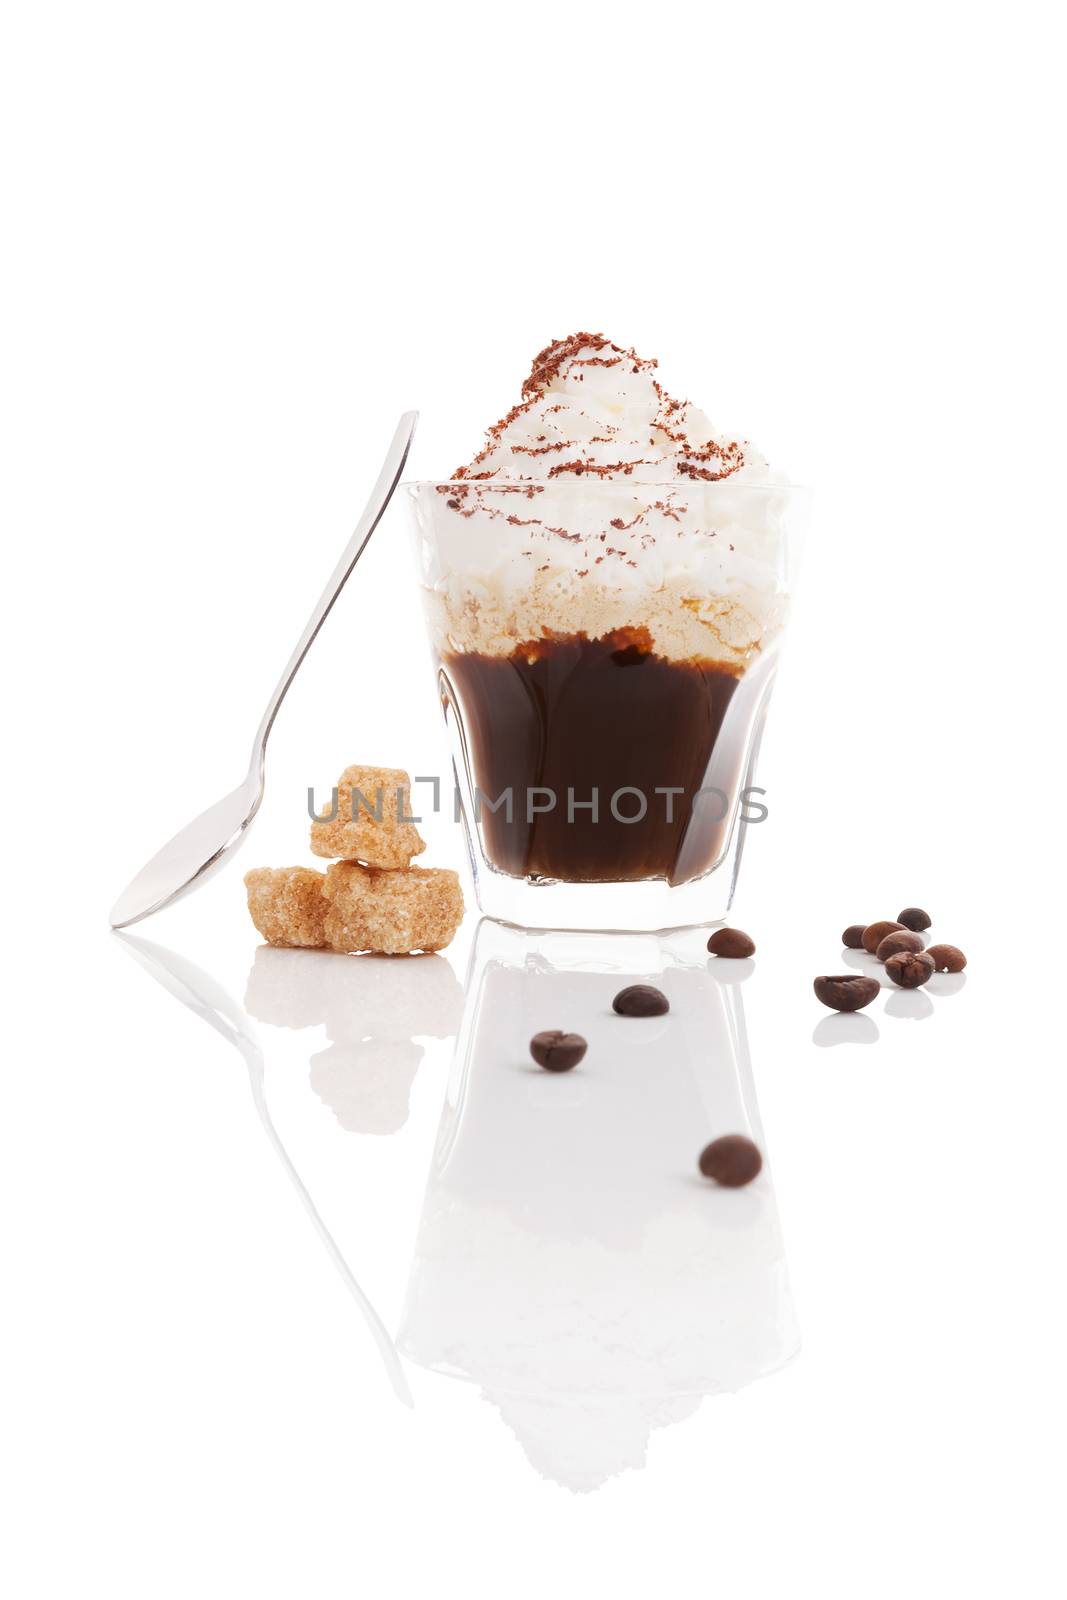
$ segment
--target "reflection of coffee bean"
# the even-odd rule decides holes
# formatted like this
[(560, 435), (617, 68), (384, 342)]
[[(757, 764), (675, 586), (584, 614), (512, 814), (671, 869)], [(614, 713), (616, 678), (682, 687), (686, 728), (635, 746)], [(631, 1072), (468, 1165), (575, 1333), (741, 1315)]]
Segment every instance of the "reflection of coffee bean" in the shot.
[(898, 915), (898, 922), (911, 931), (920, 932), (931, 927), (931, 918), (923, 909), (915, 907), (909, 907), (901, 911)]
[(747, 1137), (735, 1134), (721, 1137), (708, 1145), (699, 1156), (699, 1169), (703, 1175), (726, 1187), (740, 1187), (752, 1181), (759, 1173), (762, 1167), (762, 1156), (756, 1145)]
[(884, 920), (868, 925), (864, 931), (861, 940), (862, 946), (869, 954), (874, 954), (880, 942), (889, 934), (902, 929), (902, 924), (898, 922), (889, 920)]
[(949, 944), (936, 944), (930, 946), (925, 953), (934, 961), (934, 970), (941, 972), (957, 973), (962, 971), (967, 964), (967, 958), (961, 950)]
[(831, 1016), (820, 1018), (812, 1033), (812, 1043), (821, 1048), (858, 1044), (868, 1045), (876, 1043), (880, 1037), (878, 1026), (873, 1017), (863, 1012), (848, 1014), (834, 1012)]
[(888, 993), (883, 1014), (888, 1018), (917, 1021), (926, 1019), (934, 1015), (934, 1005), (928, 993), (921, 988), (909, 989), (896, 987)]
[(863, 935), (867, 924), (855, 924), (846, 928), (841, 936), (843, 946), (853, 949), (860, 949), (863, 945)]
[(720, 928), (708, 939), (707, 948), (710, 953), (723, 958), (743, 959), (753, 955), (756, 948), (754, 941), (745, 933), (738, 929)]
[(587, 1051), (587, 1040), (575, 1033), (566, 1033), (559, 1030), (545, 1030), (535, 1035), (530, 1042), (530, 1053), (536, 1063), (550, 1072), (561, 1072), (569, 1070), (581, 1061)]
[(637, 984), (625, 988), (616, 995), (613, 1001), (613, 1009), (620, 1015), (632, 1017), (648, 1017), (661, 1015), (669, 1011), (669, 1003), (666, 996), (658, 989), (650, 985)]
[(894, 983), (903, 988), (916, 988), (926, 983), (935, 970), (934, 963), (927, 952), (903, 952), (895, 955), (890, 955), (885, 964), (886, 973)]
[(924, 947), (924, 941), (919, 933), (906, 930), (902, 930), (888, 935), (880, 942), (875, 953), (878, 960), (884, 962), (891, 956), (896, 954), (921, 952)]
[(869, 1004), (879, 993), (880, 985), (877, 979), (860, 975), (847, 974), (839, 976), (821, 976), (815, 978), (813, 986), (816, 997), (829, 1008), (843, 1012), (857, 1011)]

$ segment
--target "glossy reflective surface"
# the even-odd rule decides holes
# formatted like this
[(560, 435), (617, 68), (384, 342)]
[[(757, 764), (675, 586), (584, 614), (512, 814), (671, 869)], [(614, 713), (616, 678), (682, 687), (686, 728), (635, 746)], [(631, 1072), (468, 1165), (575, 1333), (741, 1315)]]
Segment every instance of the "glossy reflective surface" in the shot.
[[(41, 967), (43, 1054), (5, 1063), (4, 1169), (18, 1312), (5, 1326), (21, 1460), (13, 1505), (62, 1504), (72, 1541), (37, 1545), (49, 1583), (111, 1549), (106, 1507), (121, 1499), (126, 1521), (118, 1593), (187, 1591), (197, 1562), (212, 1561), (216, 1592), (313, 1593), (357, 1585), (366, 1560), (387, 1592), (434, 1585), (457, 1538), (473, 1595), (489, 1594), (521, 1550), (515, 1593), (533, 1595), (551, 1581), (559, 1547), (597, 1552), (581, 1581), (638, 1597), (664, 1578), (682, 1587), (709, 1547), (735, 1576), (755, 1562), (765, 1593), (823, 1562), (877, 1595), (887, 1496), (908, 1494), (913, 1528), (936, 1505), (940, 1541), (975, 1538), (962, 1570), (1006, 1550), (995, 1520), (976, 1535), (973, 1515), (993, 1484), (1016, 1525), (1052, 1515), (1051, 1481), (1027, 1468), (1028, 1416), (1056, 1403), (1053, 1131), (1031, 1115), (1049, 1066), (1033, 1048), (989, 1058), (1006, 1014), (979, 934), (967, 972), (913, 994), (890, 990), (853, 1018), (821, 1014), (796, 947), (768, 915), (746, 919), (758, 951), (738, 963), (708, 957), (701, 936), (530, 936), (472, 920), (444, 956), (371, 960), (259, 948), (225, 882), (173, 925), (173, 943), (110, 936)], [(749, 1132), (767, 1157), (758, 1181), (735, 1193), (714, 1188), (695, 1169), (702, 1144), (725, 1131)], [(590, 1048), (576, 1070), (553, 1077), (528, 1059), (528, 1037), (544, 1026), (581, 1030)], [(633, 981), (654, 982), (672, 1002), (666, 1017), (621, 1019), (610, 998)], [(833, 1546), (824, 1541), (827, 1497), (842, 1511)], [(849, 970), (829, 937), (827, 969)]]
[[(572, 1489), (594, 1489), (625, 1468), (642, 1467), (651, 1431), (691, 1415), (704, 1395), (732, 1391), (778, 1368), (796, 1352), (798, 1340), (769, 1166), (749, 1188), (727, 1191), (699, 1178), (696, 1161), (705, 1143), (725, 1133), (744, 1133), (762, 1144), (740, 989), (719, 984), (699, 939), (523, 933), (481, 923), (467, 987), (467, 1009), (434, 1151), (401, 1324), (400, 1347), (422, 1366), (474, 1382), (501, 1413), (539, 1473)], [(580, 1031), (589, 1043), (584, 1061), (564, 1075), (546, 1073), (529, 1058), (528, 1040), (544, 1025)], [(671, 1001), (666, 1016), (621, 1018), (610, 1005), (619, 989), (638, 981), (653, 981)]]

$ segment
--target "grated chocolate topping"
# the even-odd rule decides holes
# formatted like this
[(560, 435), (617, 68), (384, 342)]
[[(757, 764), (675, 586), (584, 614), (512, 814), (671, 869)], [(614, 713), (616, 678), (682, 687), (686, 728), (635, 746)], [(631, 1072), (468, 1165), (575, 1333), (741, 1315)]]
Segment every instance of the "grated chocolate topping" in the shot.
[[(656, 469), (666, 457), (665, 471), (673, 477), (713, 481), (731, 476), (746, 464), (742, 443), (711, 438), (708, 422), (685, 401), (670, 396), (654, 376), (658, 361), (639, 357), (634, 349), (614, 344), (601, 333), (582, 331), (551, 341), (535, 357), (517, 403), (487, 431), (485, 444), (471, 462), (456, 469), (452, 481), (524, 481), (569, 476), (605, 478), (629, 478), (637, 468)], [(583, 383), (588, 369), (620, 372), (619, 403), (606, 405), (602, 379), (587, 410), (574, 386)], [(648, 453), (630, 453), (635, 447), (634, 410), (647, 417)], [(514, 425), (537, 407), (526, 430), (509, 439)], [(646, 396), (634, 395), (632, 378), (647, 378)], [(581, 420), (573, 438), (567, 435), (566, 416)], [(614, 453), (606, 449), (599, 455), (591, 448), (600, 445), (624, 451), (615, 459), (601, 459)], [(553, 461), (537, 472), (536, 462), (565, 454), (567, 458)], [(562, 396), (554, 404), (544, 404), (550, 393)], [(695, 423), (703, 438), (694, 437), (691, 430)], [(623, 420), (614, 422), (611, 412), (619, 414)]]

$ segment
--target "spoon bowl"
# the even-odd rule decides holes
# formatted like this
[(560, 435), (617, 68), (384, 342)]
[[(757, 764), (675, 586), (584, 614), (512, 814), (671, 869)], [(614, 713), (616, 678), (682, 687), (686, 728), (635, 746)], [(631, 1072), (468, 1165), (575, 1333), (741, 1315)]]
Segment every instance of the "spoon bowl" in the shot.
[(241, 785), (182, 828), (142, 868), (118, 898), (110, 912), (111, 926), (119, 930), (147, 917), (207, 882), (239, 847), (261, 804), (264, 788), (261, 765), (258, 775), (251, 770)]

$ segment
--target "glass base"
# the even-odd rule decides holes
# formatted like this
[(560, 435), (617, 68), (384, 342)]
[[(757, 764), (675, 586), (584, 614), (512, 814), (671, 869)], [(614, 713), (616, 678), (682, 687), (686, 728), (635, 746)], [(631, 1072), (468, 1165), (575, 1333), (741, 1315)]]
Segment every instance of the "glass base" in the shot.
[(617, 883), (534, 882), (496, 872), (471, 852), (477, 902), (482, 914), (497, 921), (525, 929), (619, 932), (665, 932), (674, 929), (723, 922), (732, 904), (746, 827), (742, 821), (734, 830), (734, 837), (722, 861), (711, 872), (691, 882), (673, 886), (661, 880)]

